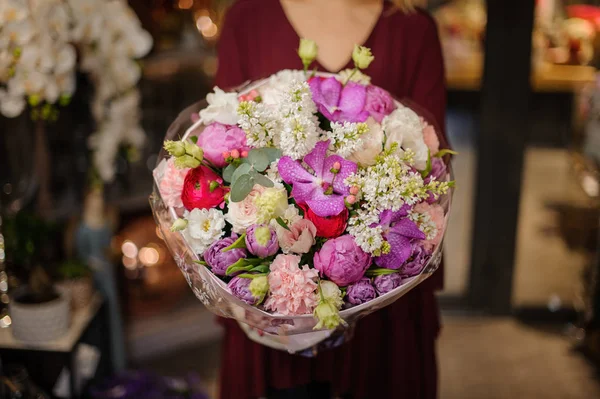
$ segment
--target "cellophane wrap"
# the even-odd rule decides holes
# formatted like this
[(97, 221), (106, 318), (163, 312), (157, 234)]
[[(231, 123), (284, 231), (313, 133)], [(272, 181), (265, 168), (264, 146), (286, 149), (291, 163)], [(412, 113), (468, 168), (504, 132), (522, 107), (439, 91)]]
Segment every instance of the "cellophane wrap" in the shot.
[[(314, 356), (321, 350), (332, 348), (344, 343), (352, 337), (355, 324), (361, 318), (393, 303), (432, 275), (439, 267), (442, 256), (443, 240), (434, 250), (430, 259), (419, 275), (404, 279), (402, 285), (383, 295), (363, 304), (340, 310), (340, 316), (345, 322), (335, 330), (314, 330), (317, 321), (312, 314), (293, 316), (288, 316), (273, 314), (247, 304), (231, 294), (226, 284), (205, 267), (195, 262), (201, 260), (189, 247), (180, 232), (171, 232), (170, 228), (176, 219), (181, 217), (183, 210), (165, 206), (156, 182), (160, 181), (169, 154), (163, 149), (159, 156), (154, 174), (155, 178), (154, 187), (150, 199), (153, 214), (162, 236), (174, 259), (197, 298), (212, 312), (218, 316), (237, 320), (249, 338), (268, 347), (308, 356)], [(203, 128), (202, 119), (192, 124), (192, 115), (206, 107), (207, 103), (203, 100), (185, 109), (171, 125), (164, 140), (178, 140), (187, 138), (192, 131), (196, 134)], [(447, 194), (441, 197), (439, 204), (443, 207), (447, 223), (451, 204), (452, 189)], [(238, 93), (243, 94), (267, 83), (267, 79), (248, 84), (242, 89), (237, 88)], [(452, 180), (451, 168), (449, 166), (446, 181)]]

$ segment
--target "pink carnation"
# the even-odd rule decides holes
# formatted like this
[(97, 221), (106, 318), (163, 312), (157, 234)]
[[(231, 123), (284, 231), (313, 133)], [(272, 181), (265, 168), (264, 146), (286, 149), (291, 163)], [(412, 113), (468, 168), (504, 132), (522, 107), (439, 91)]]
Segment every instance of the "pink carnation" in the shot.
[(167, 162), (166, 168), (163, 176), (159, 184), (159, 191), (166, 205), (172, 207), (182, 207), (183, 205), (181, 197), (185, 178), (190, 168), (180, 169), (176, 168), (174, 164), (174, 158), (170, 158)]
[(439, 152), (439, 145), (440, 147), (439, 139), (435, 131), (434, 127), (430, 125), (423, 121), (423, 131), (424, 141), (430, 152), (432, 156)]
[(300, 256), (280, 254), (275, 258), (270, 267), (270, 273), (268, 276), (270, 295), (265, 303), (265, 309), (284, 315), (299, 315), (312, 313), (318, 303), (317, 288), (316, 280), (318, 276), (318, 271), (305, 265), (300, 268), (299, 264), (300, 260)]
[(414, 207), (414, 211), (423, 214), (428, 214), (431, 220), (435, 225), (437, 229), (437, 233), (434, 238), (428, 240), (424, 240), (423, 243), (424, 248), (430, 251), (434, 249), (441, 242), (446, 225), (446, 221), (444, 215), (444, 210), (440, 205), (436, 204), (431, 205), (426, 202), (422, 202)]

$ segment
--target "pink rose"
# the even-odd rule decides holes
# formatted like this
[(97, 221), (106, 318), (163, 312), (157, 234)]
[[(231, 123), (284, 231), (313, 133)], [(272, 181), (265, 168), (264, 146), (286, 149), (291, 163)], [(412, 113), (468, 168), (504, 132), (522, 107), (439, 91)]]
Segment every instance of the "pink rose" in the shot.
[(446, 225), (446, 221), (444, 215), (444, 210), (440, 205), (436, 204), (432, 205), (426, 202), (422, 202), (414, 207), (414, 211), (418, 213), (427, 215), (431, 221), (436, 227), (436, 233), (434, 237), (427, 239), (423, 241), (423, 247), (428, 250), (431, 251), (437, 246), (439, 245), (443, 237), (444, 232)]
[(225, 125), (216, 122), (207, 126), (198, 137), (198, 145), (204, 150), (204, 157), (218, 167), (225, 167), (227, 164), (223, 156), (223, 152), (229, 152), (235, 149), (240, 151), (248, 150), (246, 143), (246, 135), (244, 131), (237, 126)]
[(365, 109), (377, 122), (381, 123), (384, 117), (390, 114), (396, 108), (393, 100), (389, 93), (377, 86), (369, 85), (366, 89), (366, 96)]
[(224, 218), (232, 225), (234, 233), (243, 234), (250, 226), (258, 223), (258, 209), (255, 204), (255, 198), (259, 197), (265, 190), (263, 186), (256, 184), (251, 191), (242, 202), (235, 202), (229, 201), (228, 206), (228, 211)]
[(360, 280), (371, 264), (371, 256), (363, 251), (356, 243), (353, 237), (349, 235), (344, 235), (337, 238), (328, 240), (314, 256), (314, 266), (321, 274), (326, 276), (339, 286), (346, 286), (354, 283)]
[(435, 131), (434, 127), (430, 125), (423, 121), (423, 126), (424, 124), (423, 131), (424, 141), (429, 150), (432, 157), (439, 152), (439, 145), (440, 147), (439, 139)]
[(290, 230), (288, 230), (280, 226), (277, 227), (277, 235), (279, 240), (279, 244), (283, 251), (286, 253), (290, 252), (298, 254), (308, 253), (313, 245), (316, 243), (315, 239), (317, 232), (315, 225), (310, 220), (304, 219), (300, 219), (289, 226)]
[(167, 206), (176, 208), (184, 206), (181, 198), (184, 185), (184, 180), (190, 168), (179, 169), (174, 166), (174, 158), (169, 158), (166, 164), (163, 176), (159, 183), (159, 190), (164, 202)]
[(270, 294), (265, 303), (265, 309), (284, 315), (299, 315), (312, 313), (318, 303), (317, 286), (316, 280), (318, 276), (317, 270), (311, 269), (305, 265), (300, 268), (300, 257), (295, 255), (286, 255), (280, 254), (275, 258), (270, 266), (270, 272), (268, 276), (269, 290)]

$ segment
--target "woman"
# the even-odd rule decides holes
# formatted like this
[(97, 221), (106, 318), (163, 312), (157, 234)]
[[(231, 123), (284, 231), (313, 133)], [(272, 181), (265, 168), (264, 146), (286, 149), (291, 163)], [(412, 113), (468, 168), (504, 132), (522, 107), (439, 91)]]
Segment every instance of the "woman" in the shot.
[[(400, 99), (408, 99), (429, 112), (440, 127), (445, 119), (446, 97), (442, 56), (435, 23), (431, 17), (413, 7), (413, 1), (351, 0), (238, 0), (226, 17), (219, 48), (219, 66), (216, 83), (220, 88), (233, 87), (246, 81), (265, 77), (283, 69), (302, 69), (302, 64), (296, 53), (300, 37), (315, 40), (319, 47), (318, 70), (336, 72), (351, 66), (351, 52), (356, 42), (372, 49), (376, 59), (365, 72), (372, 77), (372, 83), (386, 89)], [(439, 273), (390, 306), (372, 314), (358, 323), (353, 340), (335, 349), (320, 353), (316, 358), (306, 358), (271, 349), (249, 341), (234, 320), (222, 320), (226, 330), (223, 345), (221, 384), (221, 399), (297, 397), (340, 397), (356, 399), (378, 398), (435, 398), (437, 391), (435, 341), (439, 331), (439, 314), (433, 290), (441, 287), (442, 277)], [(442, 130), (440, 140), (446, 142)]]

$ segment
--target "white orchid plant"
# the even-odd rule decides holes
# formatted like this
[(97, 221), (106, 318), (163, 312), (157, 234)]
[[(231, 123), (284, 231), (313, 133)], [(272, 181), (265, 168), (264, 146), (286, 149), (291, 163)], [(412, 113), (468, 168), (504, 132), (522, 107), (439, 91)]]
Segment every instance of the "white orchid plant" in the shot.
[(93, 163), (98, 176), (105, 182), (111, 181), (115, 174), (115, 159), (120, 147), (126, 145), (139, 148), (145, 140), (145, 135), (139, 124), (140, 95), (136, 86), (141, 76), (140, 66), (136, 60), (146, 55), (152, 47), (152, 39), (149, 33), (143, 29), (139, 20), (125, 0), (0, 0), (0, 115), (16, 117), (22, 114), (29, 103), (32, 118), (36, 120), (53, 121), (58, 117), (58, 105), (67, 105), (76, 88), (76, 72), (88, 73), (95, 89), (91, 108), (98, 129), (90, 138), (90, 147), (93, 152)]

